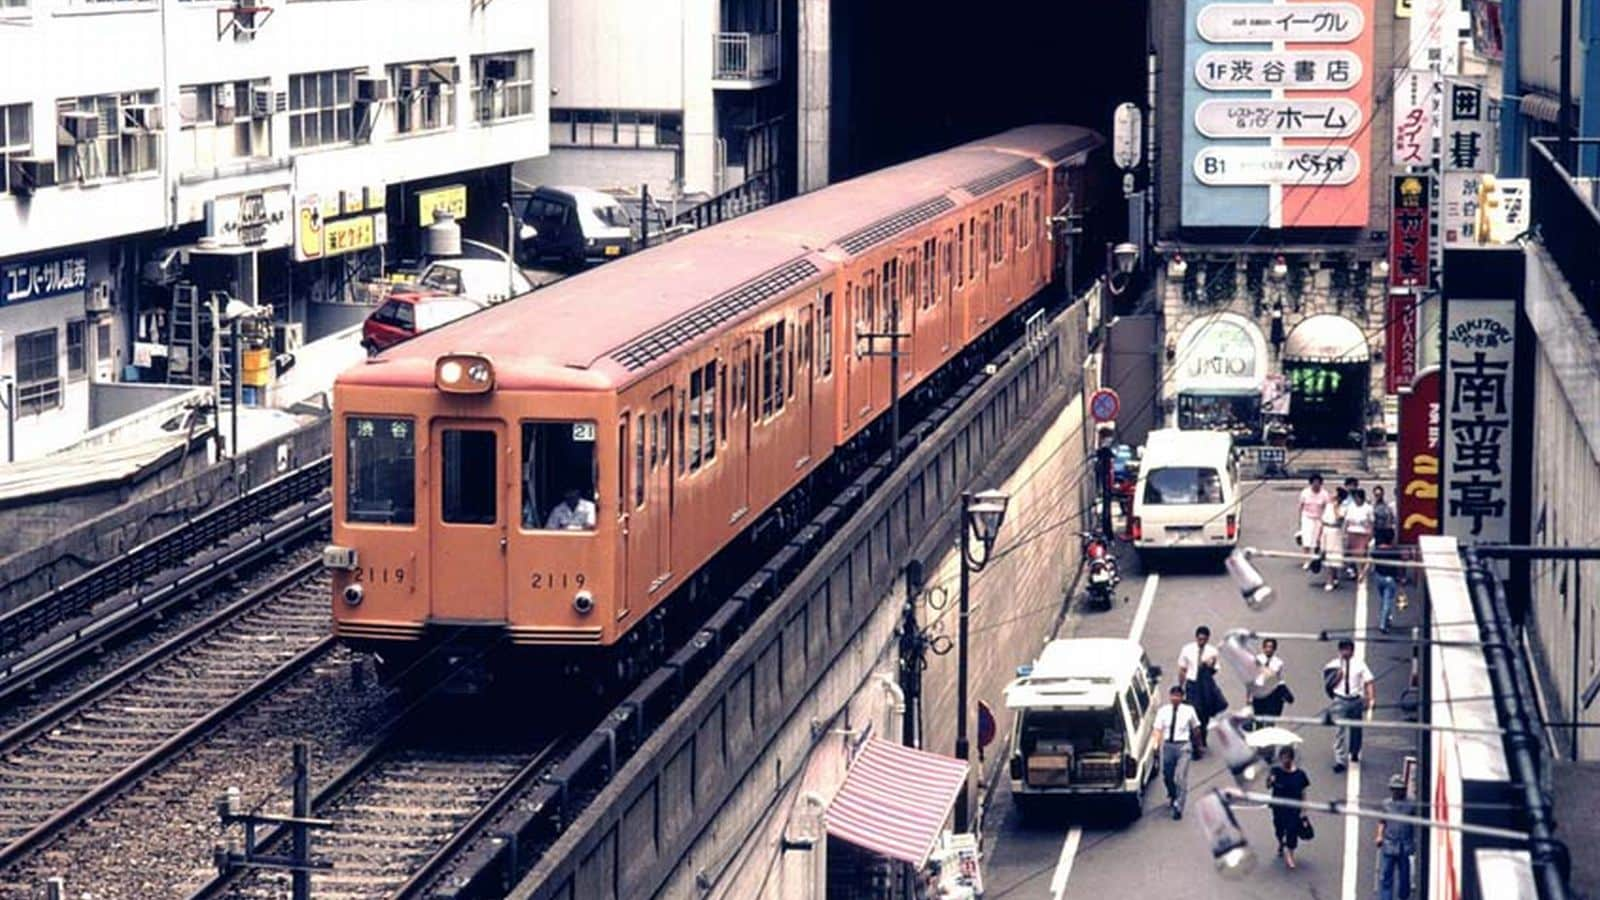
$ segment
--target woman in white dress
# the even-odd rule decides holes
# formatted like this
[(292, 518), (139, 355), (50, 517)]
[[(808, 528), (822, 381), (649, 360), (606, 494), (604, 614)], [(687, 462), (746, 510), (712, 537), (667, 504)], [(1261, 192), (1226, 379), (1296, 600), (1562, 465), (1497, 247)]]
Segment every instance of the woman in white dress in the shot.
[(1327, 577), (1324, 588), (1327, 593), (1335, 590), (1339, 584), (1339, 575), (1344, 563), (1344, 535), (1342, 514), (1343, 506), (1347, 493), (1344, 488), (1339, 488), (1333, 502), (1328, 503), (1323, 510), (1321, 534), (1322, 539), (1323, 567)]

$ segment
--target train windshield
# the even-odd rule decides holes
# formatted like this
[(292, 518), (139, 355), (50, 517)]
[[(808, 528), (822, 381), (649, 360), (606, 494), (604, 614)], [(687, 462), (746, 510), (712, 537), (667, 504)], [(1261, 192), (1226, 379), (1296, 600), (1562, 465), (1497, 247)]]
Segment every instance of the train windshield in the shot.
[(548, 421), (522, 423), (522, 526), (527, 529), (574, 531), (593, 531), (596, 527), (596, 488), (597, 482), (596, 423), (592, 421)]
[(415, 456), (414, 423), (408, 418), (350, 417), (346, 423), (347, 445), (346, 474), (346, 522), (409, 525), (414, 523), (415, 501)]

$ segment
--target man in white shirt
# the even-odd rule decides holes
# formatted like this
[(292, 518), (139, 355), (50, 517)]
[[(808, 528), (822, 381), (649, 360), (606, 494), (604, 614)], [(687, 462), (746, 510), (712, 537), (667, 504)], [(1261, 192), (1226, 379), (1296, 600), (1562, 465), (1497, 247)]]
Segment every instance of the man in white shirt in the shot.
[(1216, 690), (1213, 678), (1219, 662), (1218, 648), (1209, 644), (1210, 630), (1203, 624), (1195, 630), (1195, 640), (1187, 644), (1181, 649), (1178, 659), (1178, 682), (1184, 689), (1186, 703), (1192, 706), (1199, 718), (1202, 730), (1196, 745), (1201, 749), (1205, 747), (1205, 728), (1210, 718), (1223, 704), (1217, 704), (1211, 694), (1221, 692)]
[[(1331, 711), (1336, 719), (1361, 721), (1376, 705), (1376, 688), (1374, 675), (1364, 661), (1354, 659), (1354, 640), (1344, 639), (1339, 642), (1339, 654), (1323, 667), (1324, 684), (1332, 701)], [(1360, 726), (1341, 726), (1335, 730), (1333, 771), (1342, 773), (1350, 762), (1359, 762), (1363, 735)]]
[(1157, 710), (1152, 736), (1152, 746), (1159, 747), (1161, 769), (1173, 819), (1181, 819), (1186, 800), (1191, 741), (1196, 738), (1201, 725), (1193, 707), (1183, 701), (1184, 689), (1181, 682), (1169, 687), (1169, 704)]
[(596, 509), (593, 502), (582, 498), (577, 489), (569, 489), (564, 493), (562, 502), (556, 505), (545, 522), (545, 530), (594, 530), (596, 521)]

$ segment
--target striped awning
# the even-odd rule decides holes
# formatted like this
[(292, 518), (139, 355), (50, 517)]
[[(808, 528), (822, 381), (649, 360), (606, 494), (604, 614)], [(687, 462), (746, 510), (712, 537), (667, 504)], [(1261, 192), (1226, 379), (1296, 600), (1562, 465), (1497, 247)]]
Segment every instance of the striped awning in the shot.
[(900, 746), (871, 738), (853, 760), (843, 785), (825, 813), (826, 829), (831, 835), (871, 851), (921, 867), (927, 860), (954, 802), (967, 778), (968, 764), (952, 758)]

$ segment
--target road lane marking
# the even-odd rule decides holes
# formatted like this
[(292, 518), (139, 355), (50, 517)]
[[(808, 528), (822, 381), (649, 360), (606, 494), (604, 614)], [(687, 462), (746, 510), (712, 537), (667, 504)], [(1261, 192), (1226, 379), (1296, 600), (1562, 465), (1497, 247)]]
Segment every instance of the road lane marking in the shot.
[[(1067, 834), (1050, 885), (1052, 900), (1062, 900), (1082, 837), (1082, 827), (1074, 826)], [(1147, 624), (1159, 582), (1159, 574), (1151, 573), (1146, 578), (1134, 620), (1130, 629), (1129, 639), (1138, 643)]]
[(1147, 576), (1133, 623), (1129, 635), (1129, 639), (1136, 642), (1140, 641), (1149, 617), (1159, 580), (1159, 574), (1152, 573)]
[(1062, 900), (1082, 835), (1082, 828), (1076, 826), (1069, 830), (1050, 885), (1052, 900)]
[[(1344, 854), (1341, 889), (1341, 900), (1352, 900), (1356, 898), (1361, 841), (1361, 820), (1353, 815), (1346, 815), (1344, 825)], [(1357, 808), (1360, 798), (1360, 763), (1352, 761), (1346, 772), (1345, 798), (1346, 808)], [(1355, 634), (1362, 635), (1367, 619), (1368, 593), (1368, 581), (1361, 579), (1356, 583)], [(1357, 639), (1352, 662), (1358, 665), (1365, 660), (1365, 641)]]

